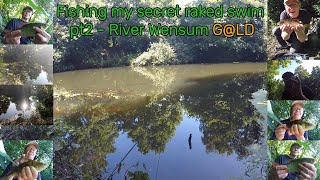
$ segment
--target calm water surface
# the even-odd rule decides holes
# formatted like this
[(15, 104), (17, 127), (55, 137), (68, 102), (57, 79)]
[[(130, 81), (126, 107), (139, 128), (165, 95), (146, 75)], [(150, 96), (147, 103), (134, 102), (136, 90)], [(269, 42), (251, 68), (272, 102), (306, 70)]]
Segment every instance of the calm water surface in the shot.
[[(130, 177), (148, 177), (153, 180), (182, 179), (253, 179), (265, 178), (266, 147), (265, 143), (265, 121), (262, 113), (265, 107), (265, 93), (263, 83), (263, 73), (266, 69), (265, 64), (253, 63), (239, 64), (201, 65), (173, 66), (153, 68), (116, 68), (70, 72), (55, 74), (55, 96), (55, 123), (58, 135), (55, 149), (68, 158), (58, 157), (57, 167), (67, 164), (74, 165), (84, 177), (107, 179), (109, 176), (113, 179), (123, 179)], [(63, 177), (57, 171), (56, 177)]]

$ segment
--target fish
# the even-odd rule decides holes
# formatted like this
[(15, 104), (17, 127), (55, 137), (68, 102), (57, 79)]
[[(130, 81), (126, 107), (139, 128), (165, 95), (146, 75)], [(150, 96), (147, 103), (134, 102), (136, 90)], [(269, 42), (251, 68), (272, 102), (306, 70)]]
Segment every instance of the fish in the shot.
[(24, 24), (17, 30), (20, 30), (22, 38), (23, 37), (31, 37), (35, 36), (36, 32), (33, 28), (34, 26), (39, 28), (43, 30), (45, 30), (47, 28), (47, 24), (43, 23), (27, 23), (29, 24)]
[(291, 128), (292, 126), (296, 124), (301, 126), (303, 129), (303, 130), (307, 131), (305, 130), (311, 130), (315, 129), (315, 125), (314, 125), (311, 123), (305, 121), (301, 119), (297, 119), (299, 120), (296, 120), (285, 123), (286, 124), (286, 128), (287, 130)]
[(21, 173), (21, 171), (24, 167), (31, 166), (32, 166), (39, 172), (47, 168), (49, 165), (38, 161), (32, 160), (27, 160), (27, 161), (17, 166), (13, 166), (12, 170), (9, 174), (5, 175), (8, 176), (8, 177), (12, 175), (17, 176), (20, 171)]
[(298, 158), (300, 159), (296, 159), (290, 160), (288, 164), (287, 165), (287, 169), (289, 173), (294, 173), (299, 172), (298, 164), (300, 164), (304, 162), (311, 163), (311, 164), (315, 164), (317, 161), (316, 159), (312, 158)]
[[(313, 158), (298, 158), (300, 159), (296, 159), (290, 160), (286, 166), (287, 166), (286, 171), (288, 173), (294, 173), (299, 172), (299, 167), (298, 165), (304, 162), (305, 162), (313, 164), (317, 163), (317, 160)], [(274, 167), (279, 166), (279, 164), (275, 162), (272, 163), (272, 164)]]
[(278, 24), (279, 26), (286, 25), (296, 26), (303, 23), (300, 21), (299, 20), (299, 19), (285, 19), (278, 22)]

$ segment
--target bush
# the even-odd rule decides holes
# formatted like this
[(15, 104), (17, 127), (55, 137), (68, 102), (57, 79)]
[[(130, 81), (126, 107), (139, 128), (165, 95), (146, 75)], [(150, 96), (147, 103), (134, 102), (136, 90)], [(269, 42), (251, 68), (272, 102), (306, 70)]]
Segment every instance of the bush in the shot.
[(144, 66), (155, 65), (153, 66), (162, 65), (168, 65), (177, 64), (176, 55), (176, 54), (170, 44), (167, 42), (159, 41), (161, 42), (155, 43), (151, 43), (151, 44), (147, 51), (142, 53), (142, 54), (132, 61), (132, 65), (140, 66)]

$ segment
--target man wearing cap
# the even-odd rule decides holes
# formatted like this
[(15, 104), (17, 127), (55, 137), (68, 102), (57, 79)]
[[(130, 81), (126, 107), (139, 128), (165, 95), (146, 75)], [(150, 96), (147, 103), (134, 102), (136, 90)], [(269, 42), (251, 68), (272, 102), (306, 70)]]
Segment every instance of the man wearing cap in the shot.
[(31, 44), (31, 42), (35, 43), (36, 44), (41, 44), (48, 43), (51, 38), (51, 36), (46, 32), (37, 27), (33, 27), (36, 32), (35, 39), (32, 41), (31, 37), (21, 37), (21, 32), (17, 29), (20, 28), (23, 24), (28, 24), (31, 17), (33, 13), (33, 9), (29, 6), (27, 6), (23, 8), (22, 14), (22, 18), (20, 19), (14, 18), (9, 21), (4, 30), (1, 34), (2, 38), (2, 42), (5, 44)]
[[(8, 174), (12, 171), (13, 165), (13, 163), (10, 163), (6, 168), (3, 173), (0, 177), (0, 180), (17, 180), (15, 179), (24, 180), (41, 180), (41, 176), (40, 174), (34, 167), (30, 166), (24, 167), (19, 173), (18, 177), (14, 177), (14, 175), (9, 176), (5, 176)], [(38, 147), (38, 143), (35, 141), (29, 141), (31, 142), (27, 143), (24, 149), (24, 152), (22, 156), (14, 161), (16, 165), (17, 164), (18, 165), (25, 162), (29, 160), (34, 160), (35, 157), (37, 152)]]
[(301, 85), (301, 82), (299, 77), (294, 75), (292, 72), (285, 72), (282, 76), (282, 78), (285, 84), (285, 89), (283, 93), (282, 94), (282, 100), (305, 100), (314, 99), (316, 95), (315, 94), (310, 88), (304, 85)]
[(286, 166), (290, 161), (291, 160), (295, 159), (299, 156), (302, 151), (302, 149), (301, 145), (297, 143), (293, 143), (290, 148), (290, 154), (288, 155), (281, 155), (276, 158), (270, 171), (270, 175), (269, 179), (273, 179), (277, 180), (278, 179), (293, 180), (304, 179), (311, 180), (315, 180), (317, 176), (317, 170), (314, 164), (303, 162), (298, 165), (299, 170), (299, 174), (293, 173), (288, 173), (287, 170), (287, 166)]
[(292, 53), (296, 52), (300, 50), (303, 44), (307, 39), (307, 37), (306, 33), (308, 29), (304, 27), (306, 27), (310, 24), (311, 18), (310, 14), (305, 10), (303, 9), (299, 9), (301, 8), (301, 4), (299, 0), (284, 0), (284, 3), (285, 9), (280, 15), (280, 21), (287, 19), (295, 19), (302, 23), (297, 25), (284, 23), (284, 24), (273, 29), (272, 32), (275, 36), (280, 46), (276, 49), (285, 49), (289, 48), (288, 44), (286, 43), (291, 43), (290, 52)]
[(304, 130), (303, 129), (301, 126), (296, 124), (292, 125), (290, 129), (287, 129), (286, 124), (287, 123), (291, 121), (297, 120), (301, 120), (302, 117), (304, 112), (304, 105), (303, 101), (294, 101), (291, 106), (290, 111), (290, 116), (292, 116), (288, 119), (281, 121), (282, 124), (278, 125), (275, 130), (275, 131), (270, 139), (273, 140), (308, 140), (308, 132)]

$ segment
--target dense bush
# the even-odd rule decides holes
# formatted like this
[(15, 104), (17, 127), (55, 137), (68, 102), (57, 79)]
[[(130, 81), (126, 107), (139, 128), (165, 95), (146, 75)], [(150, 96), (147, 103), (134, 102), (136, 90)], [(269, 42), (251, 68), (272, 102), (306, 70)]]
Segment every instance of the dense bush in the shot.
[(150, 47), (147, 51), (142, 53), (142, 54), (132, 61), (132, 65), (142, 66), (157, 65), (166, 65), (177, 64), (176, 54), (174, 51), (174, 50), (168, 42), (161, 41), (157, 43), (151, 43)]

